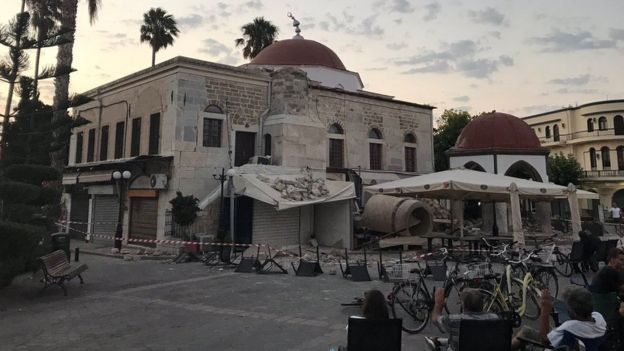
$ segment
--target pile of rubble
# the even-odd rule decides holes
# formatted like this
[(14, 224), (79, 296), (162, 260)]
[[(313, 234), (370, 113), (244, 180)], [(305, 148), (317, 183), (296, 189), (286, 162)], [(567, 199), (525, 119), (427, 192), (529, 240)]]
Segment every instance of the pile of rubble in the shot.
[(271, 185), (272, 188), (280, 192), (282, 198), (293, 201), (314, 200), (328, 195), (329, 191), (325, 184), (325, 180), (321, 178), (314, 178), (311, 172), (306, 172), (302, 177), (298, 177), (293, 180), (277, 178), (273, 181), (266, 177), (259, 175), (256, 177), (260, 180)]

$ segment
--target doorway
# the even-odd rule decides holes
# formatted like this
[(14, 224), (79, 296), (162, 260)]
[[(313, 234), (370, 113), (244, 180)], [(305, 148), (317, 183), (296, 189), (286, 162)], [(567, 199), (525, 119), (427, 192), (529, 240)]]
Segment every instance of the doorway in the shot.
[(234, 161), (236, 167), (241, 166), (248, 163), (250, 159), (255, 155), (255, 145), (256, 133), (250, 132), (243, 132), (237, 131), (235, 137), (235, 163)]

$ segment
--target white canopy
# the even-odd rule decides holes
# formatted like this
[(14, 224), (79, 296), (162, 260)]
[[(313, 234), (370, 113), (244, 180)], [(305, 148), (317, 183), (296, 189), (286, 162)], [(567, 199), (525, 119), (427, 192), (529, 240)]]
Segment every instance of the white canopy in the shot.
[[(531, 198), (556, 197), (567, 198), (569, 191), (567, 187), (549, 183), (545, 183), (489, 173), (463, 169), (450, 170), (422, 175), (366, 187), (367, 191), (372, 193), (395, 194), (417, 194), (423, 197), (429, 197), (453, 199), (473, 199), (503, 201), (509, 201), (510, 185), (514, 182), (518, 189), (518, 196), (525, 198)], [(594, 193), (585, 192), (587, 196)]]
[[(281, 192), (272, 188), (271, 184), (259, 179), (258, 174), (249, 173), (251, 174), (237, 174), (234, 178), (235, 193), (242, 195), (247, 196), (266, 203), (276, 207), (278, 211), (296, 207), (345, 200), (351, 199), (356, 197), (354, 184), (351, 182), (333, 181), (325, 180), (325, 185), (329, 191), (328, 195), (314, 199), (298, 201), (282, 198)], [(264, 174), (260, 176), (273, 182), (277, 179), (294, 180), (299, 177), (303, 177), (303, 174), (271, 175)]]

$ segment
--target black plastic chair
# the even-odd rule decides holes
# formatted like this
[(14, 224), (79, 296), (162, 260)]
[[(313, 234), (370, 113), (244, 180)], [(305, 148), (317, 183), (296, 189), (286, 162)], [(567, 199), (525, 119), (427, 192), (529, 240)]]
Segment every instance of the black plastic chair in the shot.
[(459, 336), (459, 349), (462, 351), (511, 351), (511, 346), (512, 334), (513, 330), (512, 325), (512, 321), (507, 319), (491, 320), (481, 320), (465, 319), (460, 321)]
[(348, 351), (401, 351), (402, 319), (394, 319), (374, 320), (350, 317), (348, 323)]

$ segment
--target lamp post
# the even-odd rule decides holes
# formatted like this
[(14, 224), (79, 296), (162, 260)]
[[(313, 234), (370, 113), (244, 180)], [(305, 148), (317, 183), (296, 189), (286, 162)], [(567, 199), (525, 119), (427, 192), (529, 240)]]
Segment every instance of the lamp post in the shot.
[(230, 198), (230, 229), (232, 244), (234, 245), (236, 244), (235, 233), (235, 194), (234, 181), (234, 177), (236, 173), (234, 169), (230, 169), (225, 173), (229, 179), (228, 185)]
[(219, 235), (222, 235), (222, 233), (224, 226), (225, 219), (224, 216), (224, 183), (227, 178), (225, 174), (225, 170), (223, 167), (220, 175), (214, 174), (213, 175), (214, 179), (219, 181), (220, 183), (220, 203), (219, 226)]
[(122, 172), (120, 171), (115, 171), (112, 173), (112, 177), (116, 184), (118, 200), (119, 201), (118, 210), (118, 221), (116, 230), (115, 234), (115, 238), (114, 247), (120, 251), (122, 246), (123, 229), (124, 205), (124, 197), (123, 190), (126, 182), (130, 179), (132, 175), (130, 171), (126, 170)]

